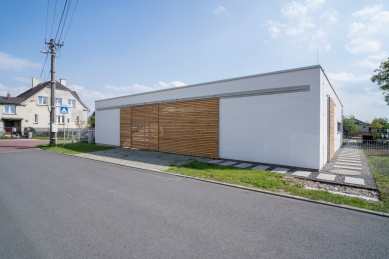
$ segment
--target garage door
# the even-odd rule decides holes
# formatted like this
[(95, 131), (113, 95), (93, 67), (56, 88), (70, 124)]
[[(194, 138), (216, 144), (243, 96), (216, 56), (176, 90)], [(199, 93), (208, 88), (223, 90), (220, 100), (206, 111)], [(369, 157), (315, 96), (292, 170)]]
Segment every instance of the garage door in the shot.
[(158, 151), (158, 104), (151, 105), (133, 106), (131, 109), (131, 126), (132, 140), (131, 147), (136, 148), (142, 149), (153, 150)]

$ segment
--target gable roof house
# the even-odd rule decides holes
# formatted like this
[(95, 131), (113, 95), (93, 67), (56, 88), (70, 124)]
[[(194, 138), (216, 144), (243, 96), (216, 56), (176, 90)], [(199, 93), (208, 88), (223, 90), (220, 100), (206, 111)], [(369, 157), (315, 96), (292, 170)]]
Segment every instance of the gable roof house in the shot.
[(356, 123), (359, 127), (359, 131), (365, 133), (371, 132), (370, 131), (370, 124), (366, 122), (364, 122), (360, 120), (354, 118), (355, 122), (355, 125)]
[[(50, 125), (50, 114), (49, 110), (51, 94), (51, 81), (40, 83), (39, 79), (33, 78), (31, 88), (15, 97), (11, 97), (9, 93), (7, 96), (0, 96), (0, 109), (1, 113), (0, 120), (0, 135), (9, 134), (12, 128), (15, 127), (20, 134), (25, 127), (40, 128), (43, 130), (47, 130)], [(60, 82), (56, 82), (55, 86), (56, 90), (55, 93), (56, 101), (55, 99), (56, 111), (56, 121), (59, 125), (59, 131), (65, 123), (67, 128), (77, 128), (76, 122), (82, 120), (86, 121), (89, 108), (82, 101), (76, 92), (66, 87), (66, 79), (60, 79)], [(69, 113), (65, 117), (59, 114), (59, 106), (68, 106)]]

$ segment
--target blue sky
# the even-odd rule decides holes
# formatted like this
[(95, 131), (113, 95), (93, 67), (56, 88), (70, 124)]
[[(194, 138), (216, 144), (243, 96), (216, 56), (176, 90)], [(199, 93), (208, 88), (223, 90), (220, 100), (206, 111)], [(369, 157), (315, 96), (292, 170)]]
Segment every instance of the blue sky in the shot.
[[(369, 79), (381, 62), (389, 58), (389, 2), (377, 0), (363, 1), (348, 0), (242, 1), (231, 0), (227, 1), (125, 1), (79, 0), (64, 46), (58, 54), (56, 79), (66, 78), (69, 87), (77, 91), (83, 100), (94, 110), (94, 100), (147, 91), (293, 68), (316, 65), (317, 61), (316, 49), (319, 48), (319, 63), (324, 69), (344, 106), (344, 115), (352, 114), (363, 121), (370, 121), (375, 117), (389, 117), (389, 108), (377, 86)], [(0, 96), (10, 92), (13, 97), (31, 86), (31, 77), (40, 77), (45, 57), (40, 51), (47, 48), (44, 44), (46, 25), (47, 0), (38, 1), (4, 1), (0, 10)], [(58, 0), (53, 24), (55, 0), (50, 0), (46, 37), (47, 41), (56, 34), (61, 13), (66, 0)], [(49, 81), (49, 61), (42, 75), (42, 81)], [(70, 19), (76, 0), (72, 0), (66, 26)]]

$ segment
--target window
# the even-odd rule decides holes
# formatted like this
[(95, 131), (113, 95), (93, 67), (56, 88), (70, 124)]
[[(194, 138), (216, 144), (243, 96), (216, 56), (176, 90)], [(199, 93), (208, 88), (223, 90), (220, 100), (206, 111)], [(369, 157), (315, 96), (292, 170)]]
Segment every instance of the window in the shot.
[(16, 109), (15, 105), (4, 105), (3, 112), (3, 113), (8, 114), (16, 114)]
[(70, 100), (69, 98), (68, 103), (68, 107), (72, 107), (75, 108), (75, 100)]
[(63, 124), (64, 122), (64, 116), (57, 116), (57, 123), (59, 124)]
[(78, 125), (79, 123), (79, 116), (77, 116), (76, 119), (75, 124)]
[(56, 102), (55, 105), (58, 106), (62, 106), (62, 98), (56, 98)]
[(38, 114), (34, 114), (34, 122), (32, 123), (38, 123)]
[(38, 96), (38, 104), (41, 105), (47, 105), (47, 97), (42, 96)]
[(338, 122), (337, 125), (337, 130), (338, 132), (342, 132), (342, 123)]

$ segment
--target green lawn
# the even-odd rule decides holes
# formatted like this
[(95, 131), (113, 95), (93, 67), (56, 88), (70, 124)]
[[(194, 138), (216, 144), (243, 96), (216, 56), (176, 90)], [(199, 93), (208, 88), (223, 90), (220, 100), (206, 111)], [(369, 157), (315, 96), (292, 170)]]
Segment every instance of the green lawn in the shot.
[(389, 210), (389, 157), (385, 156), (372, 156), (367, 155), (366, 157), (368, 161), (371, 170), (382, 199), (388, 210)]
[(284, 178), (282, 174), (268, 172), (249, 169), (241, 169), (233, 167), (219, 167), (215, 165), (195, 161), (197, 162), (191, 162), (181, 166), (173, 166), (168, 169), (168, 172), (200, 178), (255, 188), (280, 193), (284, 193), (303, 197), (311, 199), (340, 204), (366, 209), (383, 212), (389, 212), (389, 205), (385, 202), (373, 202), (362, 199), (333, 194), (327, 191), (317, 190), (310, 190), (306, 189), (302, 186), (297, 184), (291, 179)]
[(92, 152), (98, 151), (105, 150), (113, 149), (115, 147), (110, 147), (97, 145), (93, 145), (81, 143), (67, 143), (64, 147), (61, 143), (56, 146), (51, 146), (47, 144), (42, 145), (38, 145), (38, 147), (44, 150), (48, 150), (57, 152), (61, 153), (72, 154), (76, 154)]

